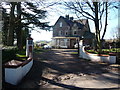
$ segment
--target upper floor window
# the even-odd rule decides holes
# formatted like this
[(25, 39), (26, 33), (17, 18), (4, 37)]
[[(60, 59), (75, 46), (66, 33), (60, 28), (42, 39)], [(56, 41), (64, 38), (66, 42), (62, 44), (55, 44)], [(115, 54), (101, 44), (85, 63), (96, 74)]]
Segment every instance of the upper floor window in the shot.
[(65, 35), (68, 35), (68, 32), (66, 30)]
[(61, 31), (59, 31), (59, 36), (63, 35), (63, 32)]
[(77, 31), (75, 29), (73, 32), (73, 35), (77, 35)]
[(60, 22), (60, 27), (62, 27), (62, 22)]
[(78, 34), (77, 33), (77, 31), (74, 31), (74, 35)]

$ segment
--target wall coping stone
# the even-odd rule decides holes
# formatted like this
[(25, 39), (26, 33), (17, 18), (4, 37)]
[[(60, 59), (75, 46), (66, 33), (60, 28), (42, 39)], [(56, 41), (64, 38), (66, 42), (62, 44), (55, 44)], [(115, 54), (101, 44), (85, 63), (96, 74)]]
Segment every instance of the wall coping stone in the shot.
[(24, 66), (29, 63), (32, 59), (33, 58), (28, 58), (28, 59), (23, 61), (21, 60), (13, 60), (9, 61), (6, 63), (4, 65), (5, 68), (17, 68), (21, 66), (23, 67)]

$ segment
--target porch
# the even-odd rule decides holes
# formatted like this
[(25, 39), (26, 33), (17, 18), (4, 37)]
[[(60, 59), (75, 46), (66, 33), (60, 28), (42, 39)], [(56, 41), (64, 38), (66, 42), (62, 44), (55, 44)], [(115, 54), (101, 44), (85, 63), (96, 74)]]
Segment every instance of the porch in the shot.
[(56, 48), (74, 48), (74, 46), (77, 42), (79, 39), (79, 37), (54, 37), (52, 38), (53, 40), (53, 46)]

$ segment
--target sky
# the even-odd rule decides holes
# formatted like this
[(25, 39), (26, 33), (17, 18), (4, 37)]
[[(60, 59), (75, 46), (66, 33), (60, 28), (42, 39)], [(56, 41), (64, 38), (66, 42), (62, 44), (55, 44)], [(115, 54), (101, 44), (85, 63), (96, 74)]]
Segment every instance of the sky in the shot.
[[(54, 25), (56, 21), (57, 21), (60, 16), (64, 16), (68, 14), (69, 14), (70, 18), (72, 15), (75, 19), (77, 17), (71, 13), (67, 10), (60, 6), (54, 6), (50, 8), (45, 9), (48, 11), (48, 15), (46, 19), (45, 20), (45, 21), (49, 21), (49, 25)], [(116, 34), (115, 35), (116, 31), (116, 27), (118, 27), (118, 10), (110, 10), (108, 16), (109, 14), (108, 22), (107, 31), (104, 38), (107, 39), (112, 39), (114, 38)], [(52, 40), (52, 33), (54, 32), (50, 31), (46, 31), (40, 30), (40, 33), (36, 32), (37, 31), (32, 31), (31, 36), (34, 40), (35, 41), (45, 40), (48, 41)], [(89, 23), (91, 31), (92, 32), (94, 33), (95, 32), (94, 27), (94, 26), (93, 22), (89, 20)]]

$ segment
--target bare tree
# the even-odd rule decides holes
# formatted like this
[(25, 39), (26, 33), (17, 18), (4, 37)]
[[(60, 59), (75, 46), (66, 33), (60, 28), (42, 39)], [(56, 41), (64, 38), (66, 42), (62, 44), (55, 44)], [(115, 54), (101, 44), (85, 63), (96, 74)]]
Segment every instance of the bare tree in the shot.
[[(101, 48), (101, 44), (106, 32), (108, 23), (107, 21), (108, 17), (108, 8), (114, 7), (117, 8), (119, 7), (113, 5), (114, 2), (109, 2), (111, 3), (105, 2), (94, 2), (91, 0), (90, 2), (90, 0), (87, 2), (81, 2), (78, 0), (73, 0), (75, 1), (70, 1), (64, 2), (64, 5), (69, 9), (73, 11), (74, 11), (74, 12), (79, 19), (81, 16), (91, 20), (94, 22), (95, 28), (95, 34), (96, 38), (95, 38), (97, 43), (97, 47), (100, 54), (102, 50)], [(102, 36), (101, 34), (100, 36), (102, 29), (104, 30)], [(103, 20), (104, 22), (105, 20), (104, 27), (103, 26)], [(103, 15), (104, 17), (105, 15), (104, 20), (103, 19)]]

